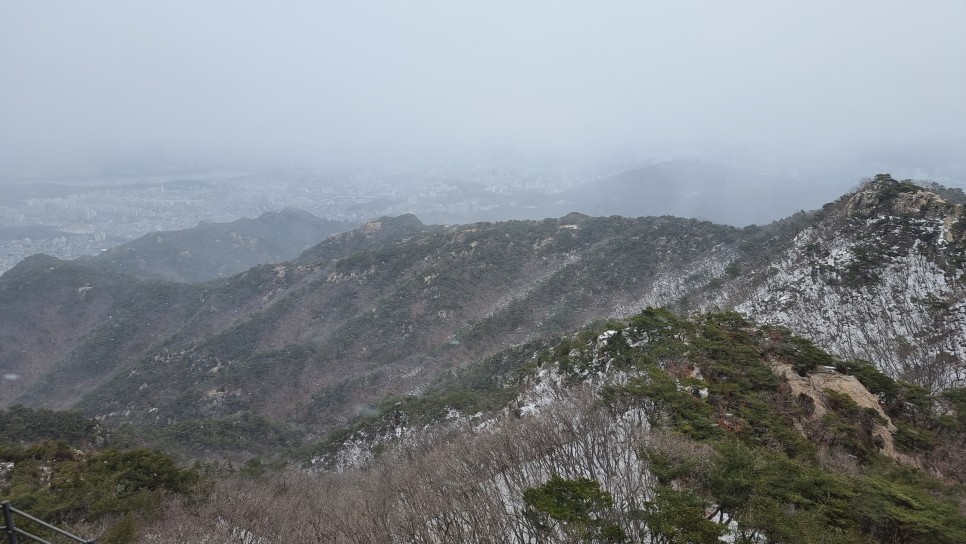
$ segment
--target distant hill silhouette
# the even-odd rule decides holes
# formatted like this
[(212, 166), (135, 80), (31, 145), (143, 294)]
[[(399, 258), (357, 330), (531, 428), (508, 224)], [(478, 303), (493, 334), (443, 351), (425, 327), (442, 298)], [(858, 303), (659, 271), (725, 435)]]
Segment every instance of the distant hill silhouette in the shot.
[(193, 228), (175, 231), (151, 233), (86, 260), (99, 267), (145, 279), (152, 278), (183, 282), (199, 282), (232, 275), (258, 265), (289, 260), (333, 234), (351, 229), (356, 225), (345, 222), (322, 219), (304, 211), (289, 208), (276, 212), (268, 212), (254, 219), (243, 218), (229, 223), (203, 223)]
[(560, 195), (566, 208), (592, 215), (619, 215), (630, 217), (653, 215), (669, 215), (694, 218), (739, 226), (767, 223), (800, 210), (819, 206), (824, 202), (817, 197), (807, 181), (787, 176), (751, 172), (717, 164), (699, 161), (672, 161), (647, 166), (628, 171), (603, 180), (580, 185)]

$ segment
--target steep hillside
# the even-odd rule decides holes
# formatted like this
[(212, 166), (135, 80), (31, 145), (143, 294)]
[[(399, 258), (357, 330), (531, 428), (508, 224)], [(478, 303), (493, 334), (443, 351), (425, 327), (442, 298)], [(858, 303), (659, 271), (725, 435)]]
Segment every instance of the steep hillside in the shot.
[(834, 357), (780, 328), (754, 326), (735, 312), (717, 313), (686, 320), (662, 310), (647, 309), (625, 321), (611, 321), (570, 335), (510, 350), (445, 380), (423, 395), (395, 399), (316, 451), (312, 471), (273, 471), (260, 463), (261, 478), (225, 477), (209, 501), (167, 504), (166, 515), (180, 523), (158, 523), (145, 531), (163, 541), (195, 541), (202, 535), (228, 538), (239, 533), (269, 542), (535, 542), (690, 543), (745, 542), (820, 543), (959, 543), (966, 537), (962, 452), (966, 437), (966, 397), (962, 388), (936, 397), (919, 387), (892, 380), (862, 362), (842, 362), (832, 370), (820, 366)]
[(258, 265), (286, 261), (294, 258), (306, 249), (317, 244), (328, 236), (351, 229), (354, 225), (338, 221), (324, 220), (306, 212), (289, 208), (278, 212), (268, 212), (254, 219), (243, 218), (229, 223), (200, 224), (194, 228), (176, 231), (152, 233), (85, 260), (100, 268), (146, 279), (162, 279), (180, 282), (199, 282), (233, 275)]
[[(408, 219), (375, 221), (350, 234), (336, 236), (303, 255), (297, 262), (256, 269), (229, 279), (212, 291), (219, 296), (247, 296), (255, 310), (234, 324), (199, 339), (174, 338), (84, 398), (78, 406), (111, 422), (132, 421), (153, 425), (205, 418), (224, 418), (251, 411), (274, 420), (299, 422), (306, 430), (323, 429), (349, 417), (387, 394), (415, 391), (445, 370), (537, 336), (567, 331), (599, 317), (627, 310), (640, 300), (674, 301), (684, 283), (700, 288), (720, 273), (742, 236), (739, 230), (695, 221), (671, 218), (599, 219), (573, 215), (557, 220), (426, 228)], [(405, 238), (386, 238), (385, 230), (410, 232)], [(358, 249), (353, 253), (339, 255), (340, 247)]]
[(97, 270), (42, 255), (27, 258), (0, 278), (0, 366), (3, 372), (0, 400), (5, 405), (15, 402), (30, 390), (59, 372), (71, 377), (55, 395), (43, 395), (43, 404), (50, 407), (67, 406), (99, 383), (105, 374), (111, 374), (127, 357), (137, 357), (185, 317), (184, 312), (191, 312), (189, 289), (173, 284), (144, 284), (131, 277)]
[(789, 245), (765, 263), (746, 268), (750, 272), (721, 290), (715, 303), (745, 312), (764, 322), (784, 325), (842, 356), (872, 360), (883, 372), (935, 388), (966, 383), (966, 213), (962, 205), (950, 201), (962, 198), (962, 191), (944, 190), (950, 200), (938, 196), (937, 188), (896, 181), (885, 174), (822, 209), (818, 222), (802, 230)]
[[(34, 255), (0, 277), (0, 367), (3, 373), (0, 396), (4, 405), (20, 401), (51, 407), (72, 406), (83, 395), (118, 373), (130, 370), (133, 363), (163, 346), (181, 345), (216, 334), (235, 323), (268, 306), (297, 279), (296, 275), (280, 276), (273, 265), (257, 267), (232, 280), (193, 285), (152, 280), (140, 281), (131, 276), (104, 270), (86, 262), (60, 260), (42, 255)], [(324, 243), (333, 259), (350, 254), (364, 246), (339, 238)], [(408, 234), (408, 229), (387, 228), (385, 239)]]
[(842, 357), (867, 359), (885, 372), (935, 388), (961, 383), (964, 334), (962, 281), (964, 257), (962, 208), (926, 188), (882, 177), (814, 214), (800, 213), (770, 225), (737, 228), (671, 217), (595, 218), (574, 213), (559, 219), (428, 227), (413, 216), (383, 218), (327, 239), (291, 261), (255, 267), (234, 276), (195, 285), (141, 280), (87, 264), (34, 256), (0, 278), (0, 372), (0, 400), (49, 407), (75, 406), (115, 427), (130, 423), (149, 440), (187, 443), (203, 453), (256, 449), (259, 436), (283, 445), (339, 427), (388, 396), (422, 391), (435, 379), (511, 346), (566, 332), (607, 316), (628, 317), (646, 306), (670, 306), (686, 312), (710, 308), (743, 310), (763, 323), (784, 325)]
[(567, 331), (603, 316), (631, 312), (643, 301), (658, 304), (674, 301), (689, 290), (706, 288), (751, 236), (739, 229), (677, 218), (592, 218), (573, 214), (559, 220), (475, 224), (455, 227), (427, 227), (411, 216), (376, 220), (357, 230), (329, 238), (292, 262), (261, 266), (223, 280), (193, 285), (136, 280), (87, 265), (38, 257), (0, 278), (0, 288), (7, 312), (0, 316), (0, 328), (11, 340), (0, 352), (4, 372), (12, 378), (3, 382), (5, 403), (20, 401), (40, 406), (77, 406), (115, 426), (127, 422), (174, 429), (207, 440), (203, 422), (216, 420), (257, 433), (290, 434), (271, 421), (295, 423), (310, 433), (343, 422), (387, 394), (417, 391), (441, 372), (531, 338)]

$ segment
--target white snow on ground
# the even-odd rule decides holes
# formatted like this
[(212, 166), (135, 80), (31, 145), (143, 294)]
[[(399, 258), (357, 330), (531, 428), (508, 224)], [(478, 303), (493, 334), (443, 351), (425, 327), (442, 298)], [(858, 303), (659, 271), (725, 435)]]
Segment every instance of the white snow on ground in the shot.
[[(889, 375), (916, 379), (935, 388), (966, 384), (966, 305), (962, 283), (942, 269), (921, 250), (919, 241), (905, 250), (892, 248), (899, 253), (874, 271), (879, 275), (879, 282), (855, 288), (842, 286), (842, 271), (856, 259), (855, 248), (863, 244), (852, 237), (823, 235), (813, 228), (799, 234), (792, 247), (781, 260), (774, 263), (766, 278), (736, 309), (754, 317), (759, 322), (783, 325), (843, 357), (868, 359)], [(828, 255), (819, 258), (807, 255), (807, 246), (820, 243)], [(940, 228), (942, 220), (918, 219), (919, 227)]]

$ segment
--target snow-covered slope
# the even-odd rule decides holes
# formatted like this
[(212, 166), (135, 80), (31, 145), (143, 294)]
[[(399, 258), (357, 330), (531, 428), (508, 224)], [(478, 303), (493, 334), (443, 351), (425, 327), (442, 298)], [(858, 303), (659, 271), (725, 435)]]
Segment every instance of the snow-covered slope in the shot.
[(963, 206), (952, 203), (925, 189), (882, 176), (825, 208), (816, 224), (800, 232), (789, 246), (753, 277), (732, 288), (732, 306), (762, 322), (786, 326), (843, 357), (868, 359), (886, 373), (935, 388), (962, 385), (966, 379), (966, 298), (963, 262), (964, 226)]

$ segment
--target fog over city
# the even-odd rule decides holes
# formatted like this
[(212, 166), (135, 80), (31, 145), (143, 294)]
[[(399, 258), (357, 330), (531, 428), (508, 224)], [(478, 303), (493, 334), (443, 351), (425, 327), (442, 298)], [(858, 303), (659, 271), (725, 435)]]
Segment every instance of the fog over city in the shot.
[[(204, 1), (0, 2), (0, 184), (0, 226), (48, 225), (59, 231), (133, 238), (147, 231), (190, 226), (200, 220), (223, 221), (289, 206), (343, 221), (410, 211), (431, 222), (559, 215), (575, 210), (604, 215), (676, 214), (739, 224), (767, 222), (797, 210), (817, 207), (877, 171), (962, 186), (966, 181), (966, 9), (962, 1), (738, 2), (543, 1), (279, 2)], [(160, 201), (170, 209), (166, 220), (127, 203), (157, 200), (157, 195), (27, 189), (37, 182), (94, 187), (186, 180), (207, 183), (204, 195), (192, 188), (172, 201), (172, 186)], [(586, 196), (645, 186), (653, 193), (677, 186), (682, 192), (662, 205), (635, 207), (586, 202)], [(725, 182), (746, 191), (729, 213), (710, 189)], [(618, 201), (640, 201), (638, 193), (615, 196)], [(588, 185), (622, 175), (617, 185)], [(586, 194), (564, 193), (581, 186)]]

